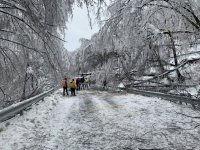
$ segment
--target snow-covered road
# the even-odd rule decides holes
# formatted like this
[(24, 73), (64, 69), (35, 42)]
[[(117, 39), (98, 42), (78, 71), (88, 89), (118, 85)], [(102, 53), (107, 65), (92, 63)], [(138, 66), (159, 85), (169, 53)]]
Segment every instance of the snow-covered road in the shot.
[(93, 91), (79, 91), (76, 97), (64, 97), (61, 95), (62, 91), (58, 90), (43, 102), (39, 102), (39, 105), (34, 105), (31, 110), (26, 111), (23, 116), (18, 116), (0, 124), (0, 150), (89, 150), (134, 150), (147, 149), (180, 150), (193, 149), (200, 150), (200, 119), (186, 116), (200, 116), (200, 112), (193, 110), (187, 106), (179, 105), (155, 98), (151, 98), (132, 94), (121, 94)]

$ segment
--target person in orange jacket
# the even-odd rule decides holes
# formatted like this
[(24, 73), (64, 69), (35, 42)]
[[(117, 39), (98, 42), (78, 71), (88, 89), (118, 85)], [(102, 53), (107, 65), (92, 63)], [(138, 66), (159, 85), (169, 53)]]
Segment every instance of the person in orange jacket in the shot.
[(71, 94), (72, 96), (76, 96), (75, 91), (76, 85), (74, 80), (73, 78), (69, 85), (71, 90)]
[(68, 95), (67, 83), (67, 79), (66, 76), (62, 82), (63, 90), (63, 95), (64, 97), (65, 93)]

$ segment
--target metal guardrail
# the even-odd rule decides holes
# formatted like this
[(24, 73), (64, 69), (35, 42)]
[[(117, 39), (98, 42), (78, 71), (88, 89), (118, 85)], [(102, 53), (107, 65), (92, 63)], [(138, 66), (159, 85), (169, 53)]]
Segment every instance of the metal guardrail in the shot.
[(2, 122), (13, 117), (17, 114), (19, 114), (23, 112), (23, 110), (24, 110), (28, 107), (35, 103), (36, 103), (41, 100), (42, 100), (47, 96), (52, 93), (55, 89), (53, 88), (49, 90), (40, 94), (35, 96), (23, 101), (12, 105), (4, 109), (0, 110), (0, 122)]
[(158, 97), (174, 102), (179, 102), (180, 104), (184, 103), (193, 105), (191, 106), (196, 109), (198, 107), (199, 109), (200, 105), (200, 99), (196, 99), (188, 97), (176, 95), (167, 94), (158, 92), (147, 91), (135, 89), (123, 89), (125, 90), (129, 93), (138, 94), (147, 96), (156, 97), (154, 96)]
[[(163, 99), (167, 100), (171, 102), (182, 104), (183, 103), (193, 105), (191, 106), (195, 109), (200, 109), (200, 99), (197, 99), (189, 97), (176, 95), (169, 94), (158, 92), (148, 91), (136, 89), (130, 88), (115, 88), (109, 87), (105, 90), (108, 91), (117, 91), (117, 89), (120, 90), (127, 91), (125, 92), (136, 94), (148, 96), (153, 97), (159, 97)], [(95, 85), (93, 88), (93, 89), (103, 91), (105, 91), (101, 85)]]

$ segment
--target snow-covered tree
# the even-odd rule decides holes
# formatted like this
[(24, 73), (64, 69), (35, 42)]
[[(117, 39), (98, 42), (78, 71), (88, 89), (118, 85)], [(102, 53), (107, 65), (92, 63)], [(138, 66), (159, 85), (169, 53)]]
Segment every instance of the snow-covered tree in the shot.
[(69, 69), (69, 55), (64, 48), (64, 31), (66, 28), (66, 22), (73, 12), (72, 9), (75, 4), (80, 6), (86, 5), (89, 11), (92, 7), (99, 8), (101, 11), (104, 2), (101, 0), (14, 0), (1, 0), (0, 3), (0, 71), (1, 80), (0, 78), (0, 98), (1, 96), (0, 107), (4, 107), (16, 101), (20, 101), (36, 94), (46, 88), (57, 85)]
[[(88, 49), (88, 45), (90, 48), (90, 52), (84, 57), (83, 61), (79, 61), (79, 63), (96, 64), (85, 67), (89, 71), (94, 70), (98, 73), (100, 69), (103, 75), (105, 72), (109, 72), (110, 80), (126, 80), (134, 85), (144, 83), (140, 81), (144, 75), (151, 75), (155, 76), (150, 80), (147, 81), (155, 80), (152, 82), (161, 82), (165, 78), (169, 81), (166, 83), (187, 83), (188, 74), (184, 70), (188, 63), (193, 61), (189, 57), (183, 60), (181, 56), (183, 55), (187, 56), (190, 52), (191, 47), (199, 44), (199, 2), (192, 0), (188, 0), (184, 1), (180, 0), (116, 0), (108, 7), (109, 17), (105, 20), (103, 20), (103, 26), (97, 34), (88, 42), (89, 44), (85, 47), (80, 47), (79, 50), (84, 54)], [(175, 74), (172, 75), (169, 70), (174, 70)], [(105, 67), (106, 71), (102, 71)], [(110, 63), (112, 64), (110, 68)]]

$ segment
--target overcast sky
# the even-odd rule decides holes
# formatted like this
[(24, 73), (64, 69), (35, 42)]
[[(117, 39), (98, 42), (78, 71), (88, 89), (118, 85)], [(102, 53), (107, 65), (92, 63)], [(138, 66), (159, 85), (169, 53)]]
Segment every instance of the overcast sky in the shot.
[[(87, 15), (87, 11), (85, 7), (83, 8), (82, 9), (76, 6), (75, 8), (74, 6), (73, 19), (67, 23), (67, 26), (68, 30), (66, 30), (66, 36), (65, 40), (68, 41), (65, 43), (65, 47), (68, 51), (72, 51), (78, 49), (80, 45), (79, 39), (81, 38), (85, 38), (90, 39), (93, 34), (97, 32), (98, 32), (99, 28), (97, 24), (94, 24), (92, 29), (90, 28), (88, 19)], [(94, 19), (94, 16), (93, 17)]]

